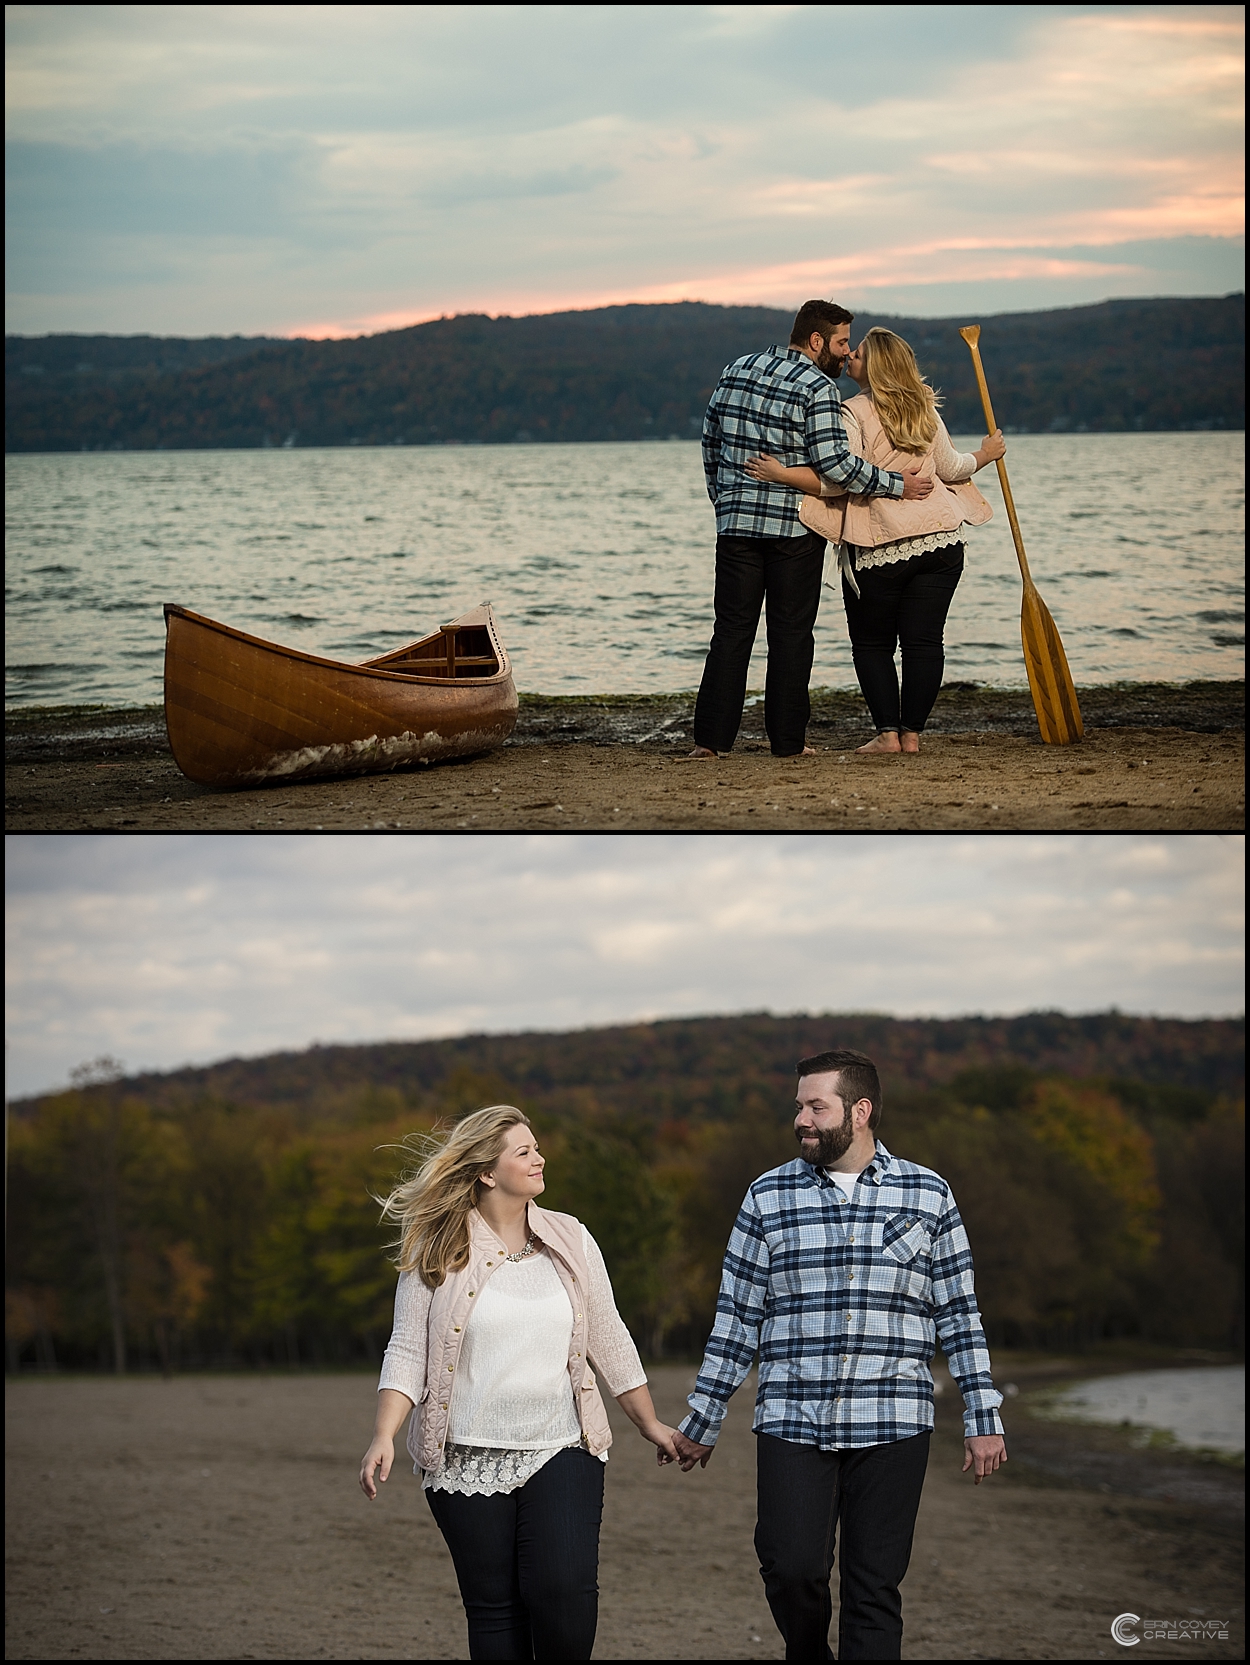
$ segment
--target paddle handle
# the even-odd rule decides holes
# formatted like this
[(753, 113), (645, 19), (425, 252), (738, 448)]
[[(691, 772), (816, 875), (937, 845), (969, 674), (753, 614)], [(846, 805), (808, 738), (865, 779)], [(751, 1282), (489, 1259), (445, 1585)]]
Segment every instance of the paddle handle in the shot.
[[(987, 432), (992, 435), (997, 429), (979, 349), (980, 326), (973, 325), (962, 328), (958, 331), (969, 347), (987, 426)], [(1004, 459), (1000, 458), (995, 461), (1001, 485), (1008, 518), (1023, 579), (1027, 586), (1033, 586)]]

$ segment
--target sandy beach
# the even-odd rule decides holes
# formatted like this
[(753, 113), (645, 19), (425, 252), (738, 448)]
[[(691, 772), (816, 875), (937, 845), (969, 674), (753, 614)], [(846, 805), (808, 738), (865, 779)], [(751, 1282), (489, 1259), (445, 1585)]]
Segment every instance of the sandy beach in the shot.
[(202, 787), (181, 776), (168, 749), (160, 706), (128, 711), (57, 708), (13, 714), (6, 718), (6, 826), (9, 831), (504, 830), (1240, 830), (1244, 824), (1244, 683), (1134, 684), (1080, 690), (1087, 737), (1078, 747), (1047, 747), (1039, 743), (1028, 694), (956, 684), (942, 691), (919, 758), (858, 757), (854, 748), (871, 736), (858, 694), (817, 690), (809, 735), (816, 757), (772, 759), (763, 735), (761, 702), (749, 704), (737, 748), (725, 758), (688, 764), (692, 696), (523, 697), (516, 733), (504, 749), (478, 758), (379, 776), (279, 785), (239, 792)]
[[(367, 1375), (225, 1375), (173, 1378), (37, 1377), (10, 1382), (8, 1397), (8, 1657), (12, 1659), (467, 1659), (463, 1619), (450, 1560), (413, 1475), (400, 1462), (375, 1506), (364, 1501), (354, 1476), (371, 1427), (374, 1379)], [(1229, 1641), (1149, 1643), (1149, 1657), (1244, 1657), (1240, 1563), (1245, 1477), (1232, 1467), (1135, 1447), (1122, 1432), (1034, 1422), (1025, 1410), (1031, 1385), (1080, 1371), (1076, 1362), (1004, 1359), (1021, 1392), (1008, 1402), (1009, 1466), (979, 1489), (960, 1475), (960, 1426), (954, 1394), (944, 1392), (904, 1601), (904, 1659), (1096, 1659), (1116, 1656), (1108, 1627), (1117, 1614), (1228, 1620)], [(753, 1552), (754, 1466), (750, 1384), (736, 1398), (719, 1448), (705, 1472), (657, 1471), (649, 1448), (611, 1406), (617, 1438), (607, 1470), (598, 1659), (782, 1659), (783, 1649), (764, 1599)], [(650, 1371), (660, 1415), (678, 1420), (694, 1368), (674, 1363)]]

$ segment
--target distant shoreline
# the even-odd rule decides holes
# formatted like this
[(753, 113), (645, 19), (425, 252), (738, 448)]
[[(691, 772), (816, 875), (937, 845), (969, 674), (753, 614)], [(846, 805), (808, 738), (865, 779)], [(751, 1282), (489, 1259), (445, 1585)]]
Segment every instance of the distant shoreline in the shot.
[[(6, 446), (11, 453), (58, 454), (113, 450), (315, 448), (321, 447), (694, 439), (700, 434), (708, 398), (725, 364), (787, 339), (794, 315), (782, 309), (682, 302), (626, 305), (514, 318), (464, 314), (370, 336), (329, 340), (86, 336), (6, 337)], [(1019, 433), (1244, 431), (1244, 294), (1150, 298), (1000, 315), (987, 322), (981, 345), (1000, 422)], [(879, 323), (910, 340), (931, 383), (942, 390), (948, 428), (980, 433), (980, 402), (958, 318), (912, 318), (863, 312), (854, 319), (858, 334)], [(1143, 342), (1149, 342), (1149, 373), (1142, 373)]]

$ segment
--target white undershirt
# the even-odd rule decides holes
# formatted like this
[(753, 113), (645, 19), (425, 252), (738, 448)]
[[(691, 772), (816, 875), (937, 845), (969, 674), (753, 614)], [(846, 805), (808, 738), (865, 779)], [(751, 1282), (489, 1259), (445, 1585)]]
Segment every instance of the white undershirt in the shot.
[(843, 1192), (848, 1201), (852, 1200), (852, 1192), (859, 1178), (859, 1172), (849, 1173), (826, 1169), (826, 1174)]

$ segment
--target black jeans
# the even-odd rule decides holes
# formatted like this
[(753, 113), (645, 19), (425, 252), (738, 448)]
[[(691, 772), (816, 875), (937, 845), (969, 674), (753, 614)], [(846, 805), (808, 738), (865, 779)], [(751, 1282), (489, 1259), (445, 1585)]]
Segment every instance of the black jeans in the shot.
[[(941, 685), (944, 663), (943, 630), (950, 604), (963, 571), (965, 547), (959, 542), (902, 561), (855, 572), (861, 593), (858, 599), (843, 577), (843, 594), (857, 677), (878, 731), (923, 730)], [(902, 644), (902, 706), (894, 658), (896, 644)]]
[(834, 1453), (764, 1435), (757, 1436), (758, 1523), (754, 1540), (769, 1604), (786, 1646), (786, 1660), (830, 1659), (828, 1637), (832, 1614), (830, 1587), (837, 1527), (841, 1524), (839, 1660), (900, 1660), (902, 1625), (899, 1585), (907, 1570), (931, 1436), (926, 1432), (900, 1441)]
[(810, 531), (799, 537), (777, 538), (721, 535), (716, 542), (715, 624), (695, 709), (694, 743), (722, 753), (732, 749), (741, 721), (749, 662), (763, 605), (765, 609), (768, 649), (765, 696), (765, 727), (774, 756), (802, 753), (810, 710), (808, 687), (814, 652), (813, 630), (820, 599), (825, 540)]
[(424, 1494), (451, 1553), (467, 1618), (470, 1657), (474, 1660), (589, 1660), (597, 1626), (597, 1566), (604, 1479), (602, 1462), (583, 1449), (568, 1449), (551, 1458), (525, 1485), (510, 1493), (484, 1496), (429, 1490)]

